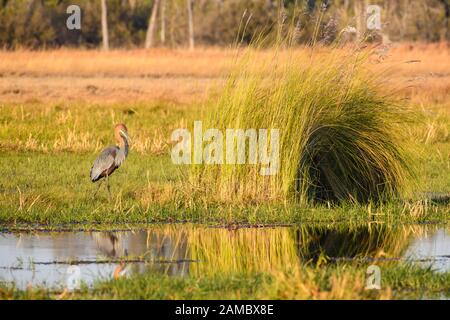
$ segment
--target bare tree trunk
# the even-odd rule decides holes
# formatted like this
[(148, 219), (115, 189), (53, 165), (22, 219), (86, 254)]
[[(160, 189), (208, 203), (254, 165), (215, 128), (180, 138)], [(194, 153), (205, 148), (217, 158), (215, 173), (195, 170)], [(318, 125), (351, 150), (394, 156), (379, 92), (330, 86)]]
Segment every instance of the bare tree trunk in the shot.
[(106, 0), (101, 0), (101, 8), (102, 12), (101, 13), (102, 33), (103, 49), (105, 50), (109, 50), (109, 41), (108, 34), (107, 15), (107, 9)]
[(440, 0), (441, 3), (444, 7), (444, 26), (440, 34), (440, 41), (443, 42), (447, 40), (450, 36), (449, 24), (450, 18), (450, 1), (448, 0)]
[(187, 0), (187, 6), (188, 18), (189, 44), (189, 49), (192, 50), (194, 49), (194, 25), (193, 21), (192, 4), (192, 0)]
[(161, 0), (161, 31), (160, 36), (161, 42), (164, 46), (165, 43), (166, 37), (166, 20), (165, 16), (166, 4), (166, 0)]
[[(391, 42), (389, 38), (388, 31), (384, 25), (382, 23), (382, 27), (380, 31), (382, 38), (382, 44), (386, 45), (390, 43)], [(384, 15), (384, 19), (389, 19), (391, 15), (390, 14), (390, 4), (388, 1), (384, 3), (383, 9)]]
[(344, 0), (344, 8), (345, 12), (348, 12), (349, 4), (349, 0)]
[(28, 20), (31, 16), (33, 12), (35, 4), (36, 4), (36, 1), (34, 0), (28, 0), (27, 7), (27, 18)]
[(164, 46), (166, 39), (166, 16), (165, 18), (166, 12), (166, 0), (160, 0), (162, 1), (161, 6), (161, 35), (160, 33), (161, 42)]
[(364, 34), (364, 25), (365, 7), (361, 0), (357, 0), (355, 1), (354, 2), (354, 7), (356, 23), (356, 38), (359, 43), (361, 41)]
[(170, 13), (168, 17), (169, 21), (169, 29), (168, 29), (170, 40), (170, 45), (173, 49), (176, 45), (175, 36), (175, 21), (177, 16), (178, 18), (179, 8), (178, 6), (173, 7), (173, 1), (169, 3), (170, 5)]
[(402, 12), (400, 35), (402, 40), (404, 38), (406, 33), (407, 33), (408, 28), (407, 28), (410, 17), (409, 10), (410, 12), (410, 5), (408, 0), (404, 0), (402, 3), (403, 7), (401, 12)]
[(153, 6), (149, 22), (146, 36), (145, 47), (147, 49), (152, 47), (154, 42), (153, 37), (156, 24), (156, 19), (160, 0), (155, 0)]

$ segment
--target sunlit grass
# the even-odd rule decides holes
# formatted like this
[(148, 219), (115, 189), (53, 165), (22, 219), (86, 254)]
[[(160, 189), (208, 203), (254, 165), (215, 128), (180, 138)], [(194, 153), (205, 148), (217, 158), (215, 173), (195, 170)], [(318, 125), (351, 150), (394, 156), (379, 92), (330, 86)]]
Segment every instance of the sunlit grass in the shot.
[[(421, 152), (414, 154), (420, 185), (415, 188), (413, 196), (376, 207), (372, 205), (343, 204), (338, 207), (325, 204), (305, 208), (302, 204), (268, 201), (261, 202), (248, 197), (245, 201), (211, 201), (198, 190), (186, 191), (187, 167), (173, 165), (168, 154), (170, 147), (170, 130), (177, 126), (187, 126), (202, 113), (199, 106), (160, 103), (144, 105), (116, 105), (105, 107), (82, 104), (67, 105), (53, 104), (4, 104), (0, 106), (0, 146), (2, 154), (0, 158), (0, 220), (9, 224), (40, 223), (48, 226), (60, 224), (100, 223), (105, 224), (186, 221), (220, 224), (247, 223), (293, 223), (303, 221), (321, 220), (336, 221), (340, 219), (353, 220), (386, 220), (397, 219), (421, 221), (432, 220), (447, 221), (450, 207), (422, 201), (431, 197), (423, 192), (445, 193), (449, 186), (449, 176), (441, 173), (449, 169), (449, 144), (444, 130), (448, 124), (448, 117), (445, 112), (436, 120), (430, 115), (415, 127), (408, 127), (407, 132), (418, 145)], [(102, 148), (113, 143), (112, 127), (117, 121), (125, 122), (129, 128), (132, 141), (130, 156), (124, 164), (111, 178), (113, 197), (109, 200), (106, 191), (102, 189), (95, 200), (91, 198), (96, 186), (89, 181), (88, 174), (93, 161)], [(428, 121), (439, 121), (439, 129), (425, 144)]]
[(105, 107), (95, 104), (76, 103), (72, 104), (53, 103), (49, 104), (34, 103), (28, 104), (0, 104), (0, 150), (29, 151), (49, 153), (68, 152), (83, 153), (98, 152), (108, 145), (115, 143), (112, 132), (114, 125), (120, 122), (126, 123), (130, 127), (133, 140), (130, 151), (140, 154), (152, 154), (156, 155), (167, 154), (170, 149), (170, 135), (171, 131), (183, 125), (188, 119), (192, 119), (198, 112), (198, 107), (194, 105), (165, 103), (142, 103), (130, 105), (116, 104)]
[[(327, 48), (320, 48), (312, 60), (306, 48), (281, 53), (280, 64), (274, 64), (272, 50), (252, 51), (247, 59), (257, 56), (263, 67), (248, 75), (245, 68), (232, 74), (238, 87), (229, 82), (218, 102), (180, 104), (174, 102), (154, 101), (155, 96), (148, 96), (149, 102), (121, 101), (113, 89), (104, 103), (62, 101), (56, 97), (49, 104), (35, 100), (23, 103), (6, 101), (0, 105), (0, 221), (13, 225), (39, 223), (51, 228), (53, 224), (82, 225), (87, 228), (93, 223), (100, 223), (104, 226), (125, 223), (191, 221), (215, 224), (248, 224), (293, 223), (305, 221), (369, 220), (448, 221), (449, 204), (430, 201), (434, 194), (448, 194), (450, 183), (448, 175), (442, 174), (450, 169), (448, 80), (444, 73), (448, 64), (445, 53), (432, 47), (411, 49), (401, 46), (391, 50), (382, 62), (369, 65), (373, 69), (389, 69), (388, 84), (399, 90), (395, 98), (409, 99), (400, 102), (415, 110), (419, 121), (392, 126), (401, 129), (404, 140), (394, 139), (396, 146), (413, 147), (412, 162), (417, 174), (417, 184), (409, 186), (410, 193), (400, 191), (393, 201), (376, 206), (372, 203), (365, 204), (343, 203), (338, 206), (328, 203), (305, 206), (300, 202), (285, 201), (286, 197), (309, 198), (297, 190), (295, 169), (306, 139), (296, 139), (296, 132), (301, 129), (308, 134), (306, 119), (319, 119), (344, 128), (348, 118), (353, 129), (361, 122), (358, 114), (348, 114), (339, 121), (332, 118), (339, 113), (335, 99), (357, 102), (342, 94), (345, 88), (364, 103), (379, 96), (380, 91), (366, 93), (362, 88), (379, 90), (373, 78), (366, 84), (361, 82), (372, 71), (364, 70), (354, 71), (355, 83), (345, 67), (353, 55), (344, 50), (337, 50), (338, 55), (333, 57)], [(212, 168), (211, 177), (204, 177), (203, 183), (186, 186), (188, 167), (173, 165), (168, 154), (171, 149), (170, 133), (173, 129), (191, 127), (194, 120), (204, 120), (217, 109), (224, 116), (219, 125), (292, 128), (283, 138), (283, 159), (289, 160), (274, 180), (252, 175), (258, 168)], [(2, 60), (3, 80), (8, 82), (9, 76), (15, 74), (11, 84), (28, 92), (26, 80), (21, 80), (18, 70), (24, 66), (27, 75), (42, 76), (52, 57), (57, 60), (47, 76), (55, 83), (60, 81), (56, 76), (82, 76), (93, 82), (108, 75), (130, 77), (153, 68), (154, 61), (149, 61), (142, 70), (134, 66), (126, 73), (132, 60), (123, 59), (127, 52), (95, 53), (95, 63), (87, 65), (77, 73), (76, 65), (64, 64), (65, 59), (74, 60), (81, 52), (70, 51), (18, 53), (29, 60), (14, 59), (14, 52), (1, 53), (10, 60)], [(130, 156), (112, 178), (113, 197), (110, 201), (102, 190), (94, 201), (91, 197), (94, 187), (87, 177), (92, 162), (102, 148), (113, 143), (112, 126), (118, 122), (125, 122), (129, 128), (132, 141)], [(188, 71), (196, 76), (215, 77), (218, 66), (209, 67), (215, 59), (224, 59), (229, 66), (232, 52), (210, 52), (188, 54), (190, 61), (197, 60)], [(174, 87), (180, 84), (164, 76), (186, 63), (172, 52), (155, 72)], [(279, 115), (274, 107), (270, 113), (253, 112), (259, 104), (266, 107), (281, 104), (291, 108)], [(292, 101), (298, 98), (323, 105), (322, 109), (313, 108), (297, 109)], [(239, 106), (247, 98), (251, 106), (232, 120), (233, 113), (226, 114), (229, 107)], [(379, 125), (392, 136), (390, 124), (403, 121), (394, 112)], [(262, 88), (271, 81), (276, 83), (258, 97), (258, 90), (244, 91), (258, 83)], [(346, 177), (345, 182), (360, 176), (363, 167)], [(58, 89), (42, 77), (41, 82), (52, 92)], [(146, 53), (136, 52), (137, 61), (148, 58)], [(217, 175), (234, 178), (228, 182), (213, 178)], [(348, 76), (336, 83), (329, 79), (339, 79), (339, 72)], [(310, 80), (311, 84), (297, 83), (296, 78)], [(92, 52), (82, 53), (81, 60), (86, 61)], [(314, 99), (308, 100), (307, 88), (315, 94)], [(148, 55), (156, 60), (162, 53), (155, 52)], [(376, 150), (384, 146), (385, 140), (382, 144), (369, 145)], [(373, 104), (370, 115), (379, 115)], [(406, 60), (421, 60), (421, 63), (404, 63)], [(103, 74), (95, 74), (97, 63)], [(247, 185), (245, 190), (229, 188)], [(23, 94), (19, 92), (14, 98), (19, 101)], [(289, 96), (292, 88), (299, 92)], [(322, 91), (321, 81), (327, 84)], [(115, 73), (113, 66), (120, 64)], [(356, 57), (367, 54), (361, 51)], [(271, 71), (278, 76), (271, 78)], [(248, 119), (242, 116), (250, 112)], [(398, 176), (401, 169), (395, 167)], [(299, 67), (293, 71), (289, 66)], [(327, 108), (334, 111), (328, 115)]]
[[(280, 50), (284, 58), (280, 61), (276, 49), (271, 56), (261, 59), (251, 51), (236, 63), (236, 67), (204, 126), (208, 128), (217, 128), (223, 132), (227, 129), (276, 129), (280, 130), (279, 147), (279, 169), (275, 175), (265, 177), (259, 172), (265, 165), (194, 165), (192, 182), (207, 194), (214, 194), (219, 199), (231, 199), (235, 201), (250, 199), (298, 199), (302, 204), (314, 201), (339, 201), (360, 202), (387, 200), (405, 195), (413, 173), (409, 157), (406, 151), (410, 146), (403, 132), (407, 124), (411, 125), (412, 116), (387, 87), (380, 75), (369, 72), (366, 62), (367, 53), (332, 51), (327, 53), (301, 52)], [(250, 152), (247, 141), (246, 162), (250, 162)], [(275, 147), (270, 140), (271, 151)]]
[(402, 265), (391, 268), (382, 268), (382, 290), (366, 290), (366, 268), (337, 265), (338, 266), (303, 268), (274, 270), (270, 273), (232, 274), (181, 278), (151, 273), (142, 274), (126, 278), (95, 283), (93, 290), (83, 287), (81, 291), (63, 293), (40, 288), (29, 288), (25, 290), (19, 290), (10, 286), (0, 286), (0, 299), (317, 299), (411, 299), (448, 298), (450, 278), (450, 273), (437, 273), (407, 265)]

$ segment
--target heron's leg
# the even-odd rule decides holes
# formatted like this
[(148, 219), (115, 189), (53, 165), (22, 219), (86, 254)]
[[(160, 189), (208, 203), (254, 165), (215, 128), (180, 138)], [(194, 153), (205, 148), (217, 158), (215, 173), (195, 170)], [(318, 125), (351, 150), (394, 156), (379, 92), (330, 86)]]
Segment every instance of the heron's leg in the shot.
[(109, 195), (110, 200), (111, 198), (111, 194), (109, 181), (109, 177), (107, 174), (106, 177), (107, 188)]
[(95, 198), (95, 197), (98, 192), (103, 181), (101, 179), (99, 183), (97, 186), (97, 188), (92, 197)]

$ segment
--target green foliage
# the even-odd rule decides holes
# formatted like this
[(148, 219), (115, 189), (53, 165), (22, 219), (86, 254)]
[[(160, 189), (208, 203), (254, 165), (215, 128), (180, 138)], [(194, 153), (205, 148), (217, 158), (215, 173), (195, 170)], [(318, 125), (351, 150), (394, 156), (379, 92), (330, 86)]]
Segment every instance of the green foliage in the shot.
[[(67, 30), (66, 21), (69, 15), (66, 10), (73, 2), (67, 0), (57, 1), (22, 1), (7, 1), (0, 9), (0, 45), (4, 48), (18, 48), (23, 47), (34, 48), (68, 46), (96, 47), (102, 41), (100, 16), (101, 10), (99, 1), (80, 0), (75, 3), (81, 7), (81, 30)], [(151, 1), (137, 1), (137, 6), (131, 7), (129, 1), (111, 0), (108, 2), (108, 20), (111, 45), (118, 47), (125, 46), (130, 47), (141, 44), (145, 35), (142, 31), (146, 29), (148, 16), (151, 8)]]
[[(239, 30), (242, 43), (250, 43), (255, 36), (263, 32), (271, 33), (276, 31), (274, 25), (294, 20), (298, 28), (297, 43), (309, 43), (316, 30), (315, 26), (319, 23), (321, 32), (317, 35), (319, 40), (327, 43), (332, 35), (339, 34), (346, 26), (357, 26), (356, 17), (366, 14), (356, 9), (355, 0), (345, 1), (319, 1), (237, 0), (217, 1), (194, 1), (194, 23), (196, 43), (203, 45), (229, 45), (235, 42)], [(68, 0), (27, 0), (9, 1), (5, 0), (0, 3), (0, 48), (36, 48), (72, 46), (97, 47), (101, 42), (100, 1), (77, 0), (82, 12), (82, 30), (68, 30), (65, 25), (67, 17), (66, 8), (73, 3)], [(439, 0), (411, 1), (380, 0), (370, 3), (381, 5), (383, 32), (395, 41), (441, 41), (448, 40), (450, 36), (449, 7), (448, 2)], [(112, 47), (129, 47), (142, 46), (144, 41), (153, 1), (147, 0), (124, 1), (120, 0), (107, 0), (108, 14), (109, 37)], [(187, 44), (187, 17), (185, 1), (175, 0), (166, 0), (161, 2), (166, 7), (163, 25), (160, 12), (157, 18), (157, 32), (161, 32), (161, 26), (165, 25), (166, 42), (162, 45), (174, 47)], [(245, 25), (245, 30), (240, 30), (241, 25)]]

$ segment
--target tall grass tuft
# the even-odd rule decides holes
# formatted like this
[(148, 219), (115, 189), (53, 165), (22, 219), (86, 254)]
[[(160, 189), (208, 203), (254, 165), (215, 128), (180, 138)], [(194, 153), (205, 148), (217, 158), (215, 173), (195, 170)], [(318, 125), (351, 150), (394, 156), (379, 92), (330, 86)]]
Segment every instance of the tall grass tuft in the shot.
[[(192, 182), (207, 194), (212, 194), (220, 200), (282, 200), (294, 199), (303, 203), (320, 202), (352, 202), (383, 201), (401, 195), (411, 175), (411, 171), (407, 155), (403, 147), (402, 126), (408, 118), (408, 112), (395, 98), (390, 89), (367, 66), (370, 52), (338, 48), (301, 50), (280, 47), (272, 50), (262, 50), (249, 49), (237, 59), (236, 65), (215, 105), (214, 111), (209, 114), (203, 128), (218, 128), (225, 134), (225, 129), (279, 129), (279, 168), (277, 174), (269, 176), (261, 176), (261, 164), (221, 165), (193, 165)], [(249, 148), (246, 140), (246, 161), (248, 164)]]

